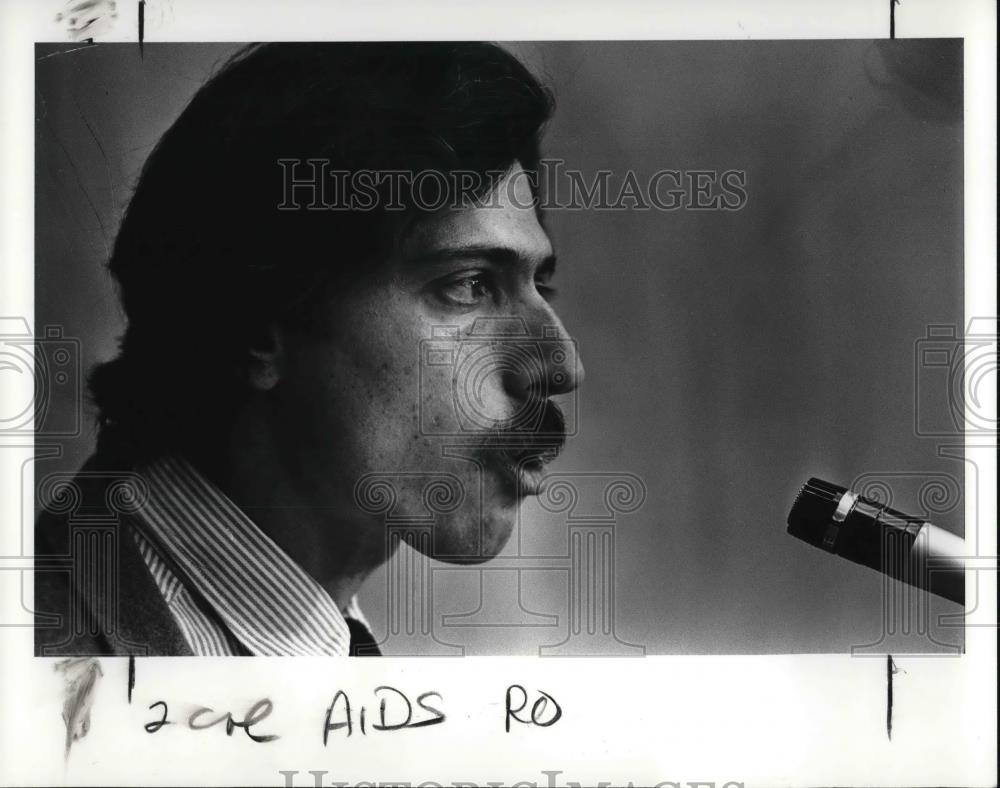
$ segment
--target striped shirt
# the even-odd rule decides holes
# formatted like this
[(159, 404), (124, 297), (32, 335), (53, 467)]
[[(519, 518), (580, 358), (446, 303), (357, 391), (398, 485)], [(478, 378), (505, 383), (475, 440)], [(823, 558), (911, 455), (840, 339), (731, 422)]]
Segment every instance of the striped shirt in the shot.
[(147, 567), (193, 653), (200, 656), (341, 656), (349, 653), (351, 635), (345, 616), (356, 619), (370, 630), (354, 597), (342, 612), (322, 586), (309, 575), (227, 497), (188, 462), (178, 457), (167, 457), (140, 469), (148, 485), (148, 499), (136, 516), (134, 536)]

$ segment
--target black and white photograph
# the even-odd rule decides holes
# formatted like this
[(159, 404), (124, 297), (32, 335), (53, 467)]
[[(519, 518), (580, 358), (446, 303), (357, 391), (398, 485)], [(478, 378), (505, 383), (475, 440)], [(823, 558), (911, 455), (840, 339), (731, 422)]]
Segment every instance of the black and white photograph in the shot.
[[(372, 785), (419, 772), (426, 784), (916, 785), (896, 757), (906, 747), (926, 784), (996, 784), (996, 388), (995, 219), (982, 200), (995, 197), (995, 77), (980, 70), (983, 43), (942, 26), (906, 36), (908, 3), (878, 3), (868, 35), (577, 36), (346, 35), (298, 18), (302, 36), (247, 34), (172, 36), (187, 3), (52, 3), (47, 40), (23, 33), (26, 148), (17, 151), (33, 201), (19, 206), (27, 305), (0, 312), (1, 446), (11, 522), (3, 526), (4, 635), (35, 677), (23, 696), (59, 755), (44, 781), (120, 784)], [(658, 755), (656, 741), (694, 736), (699, 724), (648, 716), (675, 703), (714, 730), (729, 754)], [(165, 771), (143, 774), (101, 749), (119, 737)], [(950, 736), (978, 755), (931, 760), (923, 741)], [(778, 763), (771, 724), (795, 729), (795, 765)], [(954, 19), (988, 21), (995, 67), (995, 6), (970, 2)], [(842, 724), (856, 756), (829, 754), (823, 738)], [(371, 770), (399, 747), (406, 767)], [(544, 758), (574, 740), (580, 760)], [(732, 745), (745, 725), (758, 745)]]
[[(110, 542), (78, 545), (94, 564), (78, 572), (36, 572), (36, 617), (60, 616), (64, 627), (36, 627), (39, 654), (388, 655), (850, 652), (851, 647), (882, 647), (885, 581), (818, 550), (827, 525), (810, 521), (804, 543), (786, 535), (785, 521), (800, 486), (816, 476), (963, 538), (964, 452), (938, 456), (934, 430), (959, 434), (948, 379), (966, 360), (962, 251), (962, 42), (957, 39), (863, 41), (451, 43), (148, 44), (136, 70), (137, 47), (122, 42), (91, 52), (39, 46), (36, 89), (38, 174), (35, 333), (51, 349), (79, 350), (44, 414), (55, 428), (78, 427), (78, 436), (36, 443), (40, 514), (36, 544), (72, 556), (77, 522), (108, 516)], [(961, 650), (962, 628), (919, 627), (894, 650)], [(910, 596), (928, 621), (963, 601)], [(73, 600), (88, 583), (102, 598)]]

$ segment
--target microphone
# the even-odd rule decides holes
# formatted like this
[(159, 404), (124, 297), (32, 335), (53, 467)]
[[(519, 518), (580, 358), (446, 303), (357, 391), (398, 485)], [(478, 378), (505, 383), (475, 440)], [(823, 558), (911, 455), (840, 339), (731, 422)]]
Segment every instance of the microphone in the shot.
[(788, 533), (812, 545), (964, 606), (965, 596), (965, 543), (963, 539), (918, 517), (908, 515), (853, 492), (848, 489), (814, 477), (801, 488), (788, 515)]

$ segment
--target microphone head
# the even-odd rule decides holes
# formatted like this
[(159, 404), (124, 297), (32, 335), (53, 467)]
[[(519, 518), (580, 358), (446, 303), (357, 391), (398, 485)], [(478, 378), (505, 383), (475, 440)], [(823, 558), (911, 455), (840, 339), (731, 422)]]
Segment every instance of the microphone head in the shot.
[(813, 477), (808, 480), (799, 491), (789, 513), (787, 521), (789, 534), (818, 547), (830, 549), (824, 542), (827, 533), (828, 525), (832, 522), (844, 495), (848, 492), (847, 488)]
[[(965, 555), (964, 542), (949, 533), (947, 541), (935, 536), (935, 542), (928, 542), (930, 532), (941, 532), (923, 518), (905, 514), (841, 486), (813, 477), (799, 490), (788, 516), (787, 533), (813, 546), (879, 572), (887, 576), (929, 591), (964, 605), (964, 567), (961, 556)], [(942, 563), (942, 555), (948, 568), (930, 571), (928, 561)], [(954, 545), (946, 549), (940, 547), (945, 544)]]

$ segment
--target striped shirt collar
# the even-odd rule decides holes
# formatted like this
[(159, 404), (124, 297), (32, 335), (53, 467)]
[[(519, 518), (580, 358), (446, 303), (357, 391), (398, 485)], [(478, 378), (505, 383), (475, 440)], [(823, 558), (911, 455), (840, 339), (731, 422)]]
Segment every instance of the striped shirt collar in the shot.
[[(148, 485), (148, 499), (138, 513), (136, 527), (156, 546), (158, 553), (170, 562), (174, 571), (188, 587), (195, 591), (249, 653), (256, 656), (340, 656), (349, 654), (350, 630), (341, 611), (323, 587), (276, 544), (219, 489), (183, 459), (175, 456), (159, 459), (140, 470)], [(354, 598), (346, 612), (366, 625)]]

